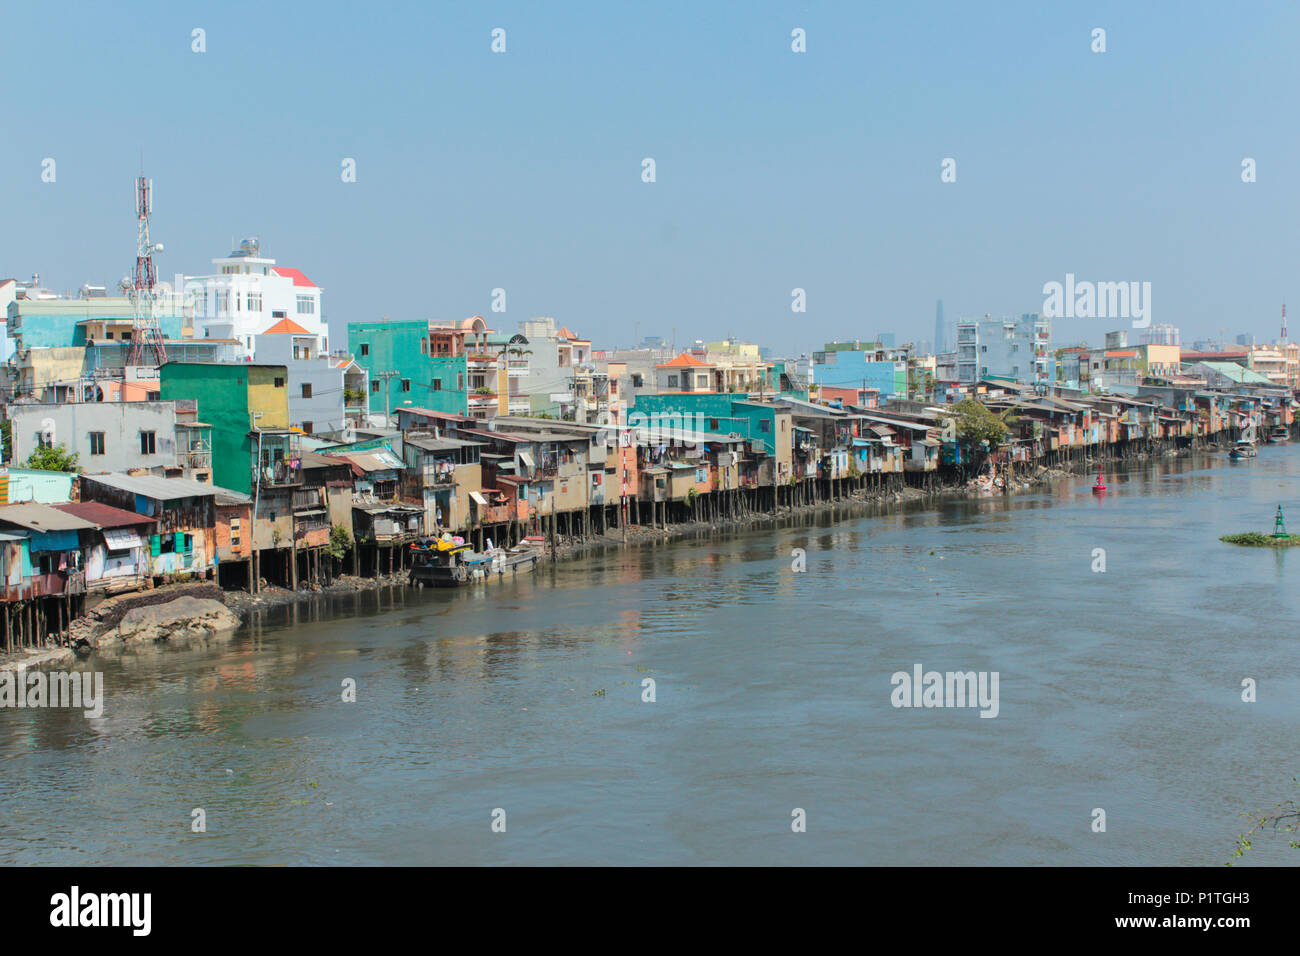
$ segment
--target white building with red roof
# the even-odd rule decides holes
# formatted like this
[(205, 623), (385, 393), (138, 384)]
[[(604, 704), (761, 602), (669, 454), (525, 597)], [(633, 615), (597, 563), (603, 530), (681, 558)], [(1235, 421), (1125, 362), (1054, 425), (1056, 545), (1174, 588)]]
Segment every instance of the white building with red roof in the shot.
[(321, 309), (321, 290), (299, 269), (276, 265), (276, 259), (261, 256), (259, 240), (252, 238), (241, 241), (239, 248), (227, 256), (211, 260), (215, 270), (211, 275), (184, 277), (184, 292), (194, 300), (194, 336), (238, 340), (245, 358), (250, 360), (255, 350), (254, 338), (287, 320), (317, 339), (316, 352), (328, 352), (328, 328)]

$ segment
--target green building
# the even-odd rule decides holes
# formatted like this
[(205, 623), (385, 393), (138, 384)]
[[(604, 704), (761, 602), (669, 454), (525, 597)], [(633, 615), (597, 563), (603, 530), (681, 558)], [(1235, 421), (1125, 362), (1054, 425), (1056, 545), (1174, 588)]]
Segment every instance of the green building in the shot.
[(280, 463), (276, 450), (289, 444), (284, 435), (290, 428), (286, 366), (243, 363), (196, 363), (168, 362), (160, 367), (160, 398), (164, 401), (191, 399), (197, 400), (199, 418), (212, 426), (212, 468), (214, 485), (251, 495), (254, 451), (258, 444), (255, 430), (280, 432), (272, 436), (263, 436), (263, 454), (273, 466)]
[(726, 393), (703, 393), (691, 394), (669, 393), (638, 396), (626, 422), (633, 427), (645, 427), (672, 432), (678, 429), (688, 433), (717, 434), (722, 436), (735, 435), (761, 446), (766, 455), (777, 455), (777, 409), (774, 405), (755, 402)]
[(430, 356), (429, 324), (426, 320), (382, 320), (348, 323), (348, 346), (357, 363), (368, 370), (371, 385), (370, 406), (372, 413), (382, 410), (390, 416), (404, 405), (457, 414), (466, 414), (468, 405), (468, 371), (466, 355)]

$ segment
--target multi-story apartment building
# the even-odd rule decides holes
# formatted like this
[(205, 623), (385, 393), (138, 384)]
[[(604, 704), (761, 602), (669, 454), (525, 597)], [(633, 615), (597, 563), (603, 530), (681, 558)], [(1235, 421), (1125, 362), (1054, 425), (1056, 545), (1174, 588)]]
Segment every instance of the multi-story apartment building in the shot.
[[(105, 296), (100, 288), (84, 287), (76, 299), (24, 286), (7, 305), (0, 350), (5, 356), (9, 398), (47, 402), (78, 401), (111, 401), (123, 398), (144, 398), (157, 390), (157, 364), (127, 366), (127, 359), (134, 333), (133, 304), (129, 298)], [(175, 294), (164, 282), (157, 297), (157, 317), (169, 360), (218, 361), (233, 359), (232, 342), (220, 340), (194, 340), (191, 336), (191, 313), (184, 296)], [(145, 359), (153, 361), (152, 350), (146, 350)]]
[(906, 397), (908, 386), (908, 362), (910, 348), (887, 348), (879, 344), (855, 341), (827, 343), (822, 350), (813, 353), (809, 372), (811, 384), (822, 385), (878, 389), (882, 400), (898, 395)]
[(962, 319), (956, 325), (958, 379), (964, 384), (970, 384), (989, 377), (1006, 378), (1021, 382), (1046, 385), (1053, 377), (1055, 363), (1049, 352), (1051, 333), (1050, 319), (1035, 313), (1012, 317), (995, 318), (987, 314), (981, 319)]
[(261, 255), (259, 239), (252, 238), (241, 241), (240, 246), (229, 255), (211, 260), (216, 272), (210, 275), (183, 277), (184, 293), (192, 299), (195, 336), (199, 338), (234, 339), (238, 341), (243, 357), (251, 358), (255, 350), (254, 338), (282, 320), (290, 319), (317, 339), (316, 352), (329, 352), (328, 329), (322, 310), (321, 290), (298, 269), (275, 265), (277, 260)]
[(318, 337), (290, 319), (282, 319), (265, 332), (254, 337), (255, 361), (260, 364), (284, 365), (288, 374), (288, 395), (290, 426), (302, 429), (305, 433), (337, 435), (351, 428), (369, 423), (369, 379), (367, 371), (346, 353), (334, 354), (318, 351)]

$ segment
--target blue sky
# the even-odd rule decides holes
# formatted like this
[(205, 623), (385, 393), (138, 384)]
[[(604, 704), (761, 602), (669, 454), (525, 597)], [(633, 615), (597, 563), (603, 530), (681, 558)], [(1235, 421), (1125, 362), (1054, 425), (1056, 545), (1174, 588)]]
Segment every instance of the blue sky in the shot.
[[(319, 283), (336, 337), (350, 319), (488, 316), (503, 329), (533, 315), (551, 315), (602, 347), (653, 333), (685, 341), (734, 334), (789, 353), (892, 329), (903, 339), (932, 337), (936, 298), (950, 317), (1039, 311), (1050, 280), (1151, 281), (1153, 319), (1195, 335), (1276, 334), (1281, 301), (1300, 302), (1296, 229), (1300, 4), (841, 3), (199, 4), (132, 4), (132, 17), (111, 5), (45, 3), (9, 10), (0, 73), (8, 140), (0, 155), (0, 276), (24, 278), (37, 270), (52, 288), (116, 282), (134, 262), (131, 180), (143, 162), (155, 185), (154, 234), (167, 245), (158, 271), (201, 273), (240, 236), (260, 235), (264, 251)], [(1060, 319), (1054, 340), (1098, 342), (1115, 321)], [(492, 28), (507, 30), (507, 53), (490, 52)], [(790, 52), (792, 28), (807, 30), (807, 53)], [(807, 313), (790, 312), (792, 288), (807, 290)], [(939, 182), (944, 157), (957, 160), (957, 182)], [(1241, 182), (1242, 158), (1257, 160), (1258, 182)], [(207, 53), (191, 53), (192, 28), (206, 29)], [(340, 181), (342, 158), (356, 159), (357, 183)], [(495, 287), (507, 290), (506, 314), (489, 312)], [(1090, 51), (1092, 28), (1106, 29), (1107, 52)], [(642, 158), (656, 159), (657, 182), (641, 182)], [(57, 182), (41, 182), (43, 158), (57, 160)]]

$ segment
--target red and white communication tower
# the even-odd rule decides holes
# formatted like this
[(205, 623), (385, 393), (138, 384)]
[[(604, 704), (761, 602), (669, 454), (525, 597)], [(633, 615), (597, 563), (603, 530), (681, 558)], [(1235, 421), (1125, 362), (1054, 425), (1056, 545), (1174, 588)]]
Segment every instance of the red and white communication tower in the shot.
[(1286, 319), (1286, 308), (1284, 302), (1281, 309), (1281, 320), (1280, 341), (1283, 345), (1288, 343), (1288, 333)]
[(138, 237), (135, 273), (131, 291), (133, 306), (133, 333), (126, 364), (132, 366), (145, 365), (144, 352), (146, 344), (152, 347), (154, 354), (153, 364), (160, 365), (166, 361), (166, 354), (157, 314), (156, 291), (156, 275), (153, 259), (154, 253), (163, 251), (163, 244), (150, 241), (149, 218), (152, 211), (152, 181), (141, 175), (136, 181), (136, 208), (138, 224)]

